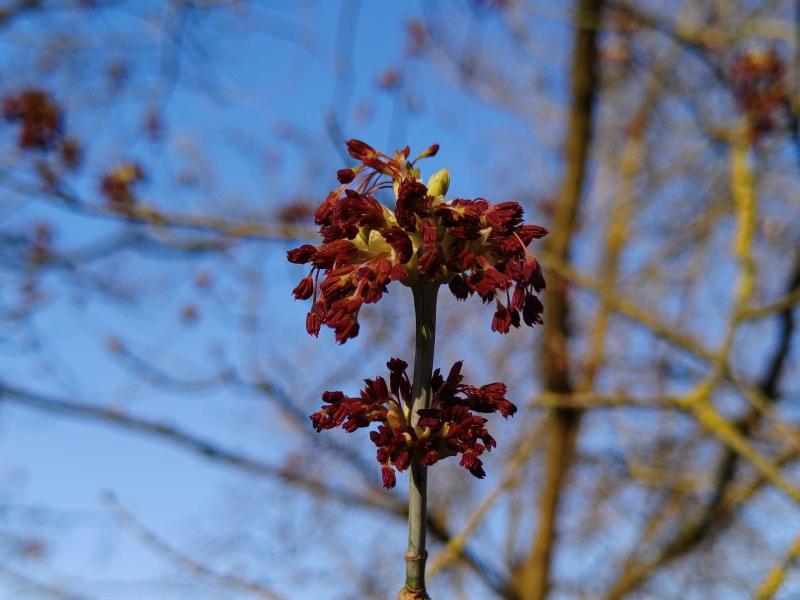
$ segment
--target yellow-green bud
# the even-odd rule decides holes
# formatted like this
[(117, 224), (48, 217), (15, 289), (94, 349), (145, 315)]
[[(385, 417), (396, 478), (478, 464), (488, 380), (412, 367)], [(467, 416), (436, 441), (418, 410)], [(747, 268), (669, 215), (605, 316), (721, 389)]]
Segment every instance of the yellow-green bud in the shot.
[(427, 184), (428, 190), (428, 194), (433, 197), (438, 196), (444, 196), (448, 190), (450, 182), (450, 175), (448, 169), (442, 169), (431, 176)]

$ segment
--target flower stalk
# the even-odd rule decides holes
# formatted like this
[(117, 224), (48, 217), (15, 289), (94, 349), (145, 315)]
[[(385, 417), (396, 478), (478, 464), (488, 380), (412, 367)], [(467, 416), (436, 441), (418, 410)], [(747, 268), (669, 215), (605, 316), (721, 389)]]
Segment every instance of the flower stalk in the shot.
[[(419, 410), (430, 408), (432, 375), (435, 343), (436, 307), (439, 284), (422, 281), (412, 287), (416, 318), (414, 371), (412, 387), (412, 404), (410, 418), (411, 427), (416, 428), (420, 419)], [(406, 564), (406, 576), (405, 585), (400, 598), (428, 598), (425, 587), (425, 568), (427, 556), (426, 543), (427, 468), (418, 457), (411, 459), (409, 479), (408, 548), (405, 556)]]

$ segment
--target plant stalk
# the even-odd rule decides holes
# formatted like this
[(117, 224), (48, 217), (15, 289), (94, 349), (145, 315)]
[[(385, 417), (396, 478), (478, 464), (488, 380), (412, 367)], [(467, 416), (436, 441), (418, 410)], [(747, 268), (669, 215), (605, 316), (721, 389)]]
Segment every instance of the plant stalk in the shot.
[[(433, 367), (435, 337), (436, 305), (439, 284), (422, 281), (412, 287), (416, 319), (415, 354), (412, 393), (412, 402), (410, 425), (415, 428), (419, 419), (417, 411), (429, 407), (431, 399), (431, 379)], [(426, 545), (427, 468), (414, 456), (410, 463), (408, 525), (409, 523), (408, 548), (405, 556), (406, 564), (406, 576), (405, 585), (399, 596), (401, 600), (421, 600), (428, 599), (425, 583), (425, 569), (427, 556)]]

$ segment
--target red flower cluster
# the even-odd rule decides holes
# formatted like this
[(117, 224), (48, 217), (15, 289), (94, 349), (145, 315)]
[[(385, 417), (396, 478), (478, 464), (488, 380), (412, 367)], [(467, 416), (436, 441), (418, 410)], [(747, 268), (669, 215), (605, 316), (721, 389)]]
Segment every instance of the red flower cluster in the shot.
[(736, 57), (731, 72), (731, 77), (735, 96), (742, 109), (749, 117), (751, 124), (751, 135), (755, 141), (780, 126), (790, 113), (790, 102), (785, 79), (785, 63), (774, 48), (768, 50), (760, 49), (752, 49), (741, 53)]
[(18, 141), (19, 148), (46, 150), (53, 148), (62, 137), (62, 116), (61, 111), (50, 95), (43, 91), (36, 89), (31, 89), (6, 98), (3, 103), (3, 116), (6, 121), (13, 122), (19, 121), (21, 125)]
[(396, 484), (395, 469), (402, 472), (409, 467), (412, 458), (417, 458), (427, 467), (447, 457), (461, 455), (460, 464), (478, 478), (486, 476), (479, 455), (497, 445), (485, 426), (487, 419), (474, 414), (499, 412), (503, 417), (513, 416), (517, 407), (505, 398), (506, 386), (502, 383), (493, 383), (480, 387), (462, 384), (461, 362), (455, 363), (446, 379), (436, 369), (431, 380), (432, 399), (429, 408), (418, 410), (419, 420), (416, 428), (410, 425), (410, 413), (412, 405), (411, 384), (406, 372), (407, 363), (397, 358), (392, 358), (386, 363), (390, 372), (389, 383), (382, 377), (367, 379), (359, 397), (349, 397), (338, 391), (324, 393), (322, 398), (326, 405), (310, 416), (314, 427), (318, 431), (340, 427), (349, 432), (378, 423), (378, 430), (370, 432), (370, 438), (377, 447), (377, 459), (381, 466), (384, 487), (391, 488)]
[[(454, 296), (461, 301), (475, 293), (486, 303), (494, 301), (497, 305), (491, 328), (504, 334), (523, 321), (530, 326), (541, 322), (542, 305), (536, 294), (546, 287), (540, 265), (527, 248), (531, 241), (548, 234), (544, 227), (523, 224), (523, 208), (515, 202), (491, 203), (483, 198), (444, 200), (449, 184), (449, 173), (442, 169), (423, 184), (415, 162), (438, 153), (438, 145), (433, 145), (409, 163), (409, 147), (388, 156), (357, 140), (349, 140), (347, 144), (349, 154), (362, 165), (336, 173), (341, 185), (330, 193), (315, 213), (315, 221), (320, 227), (323, 243), (318, 246), (307, 244), (288, 252), (288, 261), (300, 264), (312, 263), (312, 270), (293, 291), (296, 299), (314, 298), (306, 323), (307, 331), (316, 336), (323, 324), (334, 329), (337, 341), (343, 343), (359, 333), (358, 313), (362, 305), (378, 302), (393, 279), (412, 286), (421, 278), (438, 283), (447, 283)], [(381, 189), (394, 189), (396, 204), (394, 211), (382, 205), (375, 196)]]

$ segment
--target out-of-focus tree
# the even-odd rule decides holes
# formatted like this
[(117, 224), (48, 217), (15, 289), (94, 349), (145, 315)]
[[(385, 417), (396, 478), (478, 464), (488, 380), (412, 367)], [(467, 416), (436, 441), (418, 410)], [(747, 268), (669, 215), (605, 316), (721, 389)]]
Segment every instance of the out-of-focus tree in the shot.
[[(396, 591), (404, 539), (405, 497), (384, 492), (372, 453), (340, 436), (316, 436), (308, 421), (318, 390), (336, 386), (351, 392), (388, 355), (410, 356), (413, 328), (404, 300), (380, 315), (365, 310), (360, 338), (345, 354), (327, 354), (332, 338), (301, 339), (302, 315), (288, 295), (297, 274), (283, 265), (285, 248), (315, 237), (311, 212), (349, 161), (342, 142), (349, 137), (386, 138), (395, 146), (441, 143), (457, 196), (491, 188), (496, 202), (511, 197), (551, 231), (539, 255), (548, 281), (543, 328), (490, 339), (484, 313), (446, 302), (440, 309), (441, 334), (458, 321), (458, 336), (437, 366), (463, 356), (507, 382), (520, 412), (516, 423), (500, 424), (506, 442), (488, 459), (489, 478), (478, 484), (452, 469), (430, 489), (430, 592), (434, 598), (786, 598), (800, 583), (795, 571), (800, 533), (797, 315), (800, 287), (800, 9), (797, 2), (576, 0), (568, 4), (529, 0), (438, 1), (407, 7), (353, 1), (269, 5), (242, 1), (48, 2), (27, 0), (0, 6), (1, 135), (0, 390), (7, 436), (31, 416), (98, 424), (80, 443), (113, 460), (108, 440), (139, 434), (153, 471), (137, 477), (147, 497), (159, 498), (158, 481), (177, 476), (158, 463), (173, 448), (221, 467), (235, 482), (222, 512), (209, 526), (162, 531), (100, 475), (72, 482), (75, 486), (112, 488), (100, 516), (59, 509), (57, 484), (52, 484), (53, 506), (28, 506), (9, 473), (31, 457), (15, 454), (3, 463), (0, 575), (10, 597), (118, 598), (141, 597), (388, 598)], [(102, 531), (122, 531), (170, 567), (169, 575), (142, 582), (134, 564), (124, 571), (125, 583), (104, 581), (69, 562), (71, 532), (85, 519), (102, 519)], [(160, 500), (164, 514), (203, 511), (191, 498)]]

